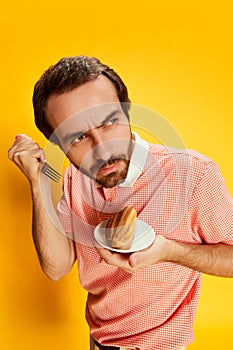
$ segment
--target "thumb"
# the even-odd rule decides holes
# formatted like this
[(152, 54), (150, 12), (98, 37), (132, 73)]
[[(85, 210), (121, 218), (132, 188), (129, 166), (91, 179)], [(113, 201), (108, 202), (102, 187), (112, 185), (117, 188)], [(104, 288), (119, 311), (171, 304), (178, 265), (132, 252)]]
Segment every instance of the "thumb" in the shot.
[(129, 263), (130, 267), (134, 268), (139, 262), (140, 260), (139, 254), (137, 253), (132, 253), (129, 258)]

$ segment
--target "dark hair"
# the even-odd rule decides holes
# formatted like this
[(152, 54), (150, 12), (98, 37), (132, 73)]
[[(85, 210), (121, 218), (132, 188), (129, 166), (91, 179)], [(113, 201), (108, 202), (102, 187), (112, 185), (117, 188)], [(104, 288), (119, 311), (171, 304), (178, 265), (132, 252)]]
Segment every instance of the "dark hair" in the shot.
[(76, 56), (72, 57), (66, 57), (61, 59), (54, 65), (48, 68), (40, 78), (35, 85), (33, 95), (33, 104), (35, 120), (35, 123), (37, 127), (44, 135), (48, 140), (53, 133), (53, 129), (49, 124), (46, 117), (46, 110), (48, 98), (53, 94), (61, 94), (72, 90), (86, 83), (95, 79), (101, 74), (107, 77), (115, 86), (120, 103), (124, 112), (129, 120), (129, 115), (130, 101), (127, 89), (124, 83), (117, 73), (106, 65), (101, 63), (97, 58), (84, 56)]

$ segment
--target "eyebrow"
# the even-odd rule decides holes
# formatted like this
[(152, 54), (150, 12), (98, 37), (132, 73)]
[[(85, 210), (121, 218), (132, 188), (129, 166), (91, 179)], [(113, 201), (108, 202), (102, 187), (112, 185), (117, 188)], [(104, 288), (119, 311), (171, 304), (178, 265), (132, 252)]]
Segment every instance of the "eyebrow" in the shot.
[[(61, 138), (62, 140), (62, 142), (67, 143), (74, 138), (75, 138), (79, 137), (87, 132), (88, 131), (77, 131), (75, 132), (66, 134), (66, 135)], [(107, 122), (111, 120), (114, 116), (118, 114), (120, 111), (121, 110), (118, 109), (114, 110), (98, 125), (93, 128), (98, 128), (102, 126)]]

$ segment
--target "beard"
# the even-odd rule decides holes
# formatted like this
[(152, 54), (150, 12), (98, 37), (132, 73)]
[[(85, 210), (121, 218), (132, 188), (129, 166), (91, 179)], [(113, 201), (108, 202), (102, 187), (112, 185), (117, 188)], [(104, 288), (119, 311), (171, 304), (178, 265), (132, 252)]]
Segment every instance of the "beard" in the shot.
[[(79, 168), (73, 163), (80, 171), (92, 179), (98, 184), (106, 188), (111, 188), (121, 183), (126, 178), (128, 171), (131, 156), (133, 148), (133, 144), (132, 139), (129, 143), (128, 148), (125, 154), (112, 155), (107, 161), (101, 160), (97, 160), (90, 168), (88, 171), (87, 168), (83, 163)], [(99, 171), (103, 168), (115, 164), (115, 162), (119, 164), (118, 170), (110, 172), (110, 173), (105, 175), (103, 174), (99, 174)], [(87, 158), (85, 162), (87, 165)]]
[[(96, 162), (95, 165), (92, 166), (90, 171), (88, 171), (83, 167), (78, 167), (73, 163), (77, 169), (103, 187), (107, 188), (111, 188), (117, 185), (122, 182), (126, 178), (128, 171), (129, 164), (129, 160), (119, 156), (115, 157), (112, 156), (111, 159), (106, 162), (100, 161)], [(98, 171), (105, 167), (119, 162), (121, 162), (121, 166), (122, 165), (120, 170), (114, 171), (106, 175), (98, 175)]]
[(119, 162), (121, 162), (122, 166), (121, 170), (115, 171), (112, 172), (106, 175), (96, 175), (95, 180), (98, 184), (106, 188), (111, 188), (119, 184), (126, 178), (128, 171), (129, 164), (129, 160), (127, 160), (123, 158), (118, 158), (106, 163), (101, 167), (103, 167)]

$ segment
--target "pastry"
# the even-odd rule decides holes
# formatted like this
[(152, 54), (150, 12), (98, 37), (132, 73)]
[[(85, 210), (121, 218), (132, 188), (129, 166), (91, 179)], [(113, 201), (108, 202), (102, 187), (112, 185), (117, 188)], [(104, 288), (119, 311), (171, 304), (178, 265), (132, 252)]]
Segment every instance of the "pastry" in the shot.
[(105, 236), (108, 243), (111, 247), (119, 249), (126, 250), (130, 249), (134, 238), (134, 234), (137, 216), (136, 210), (132, 206), (127, 206), (122, 210), (116, 213), (108, 220), (105, 231)]

